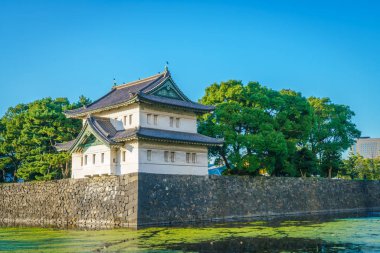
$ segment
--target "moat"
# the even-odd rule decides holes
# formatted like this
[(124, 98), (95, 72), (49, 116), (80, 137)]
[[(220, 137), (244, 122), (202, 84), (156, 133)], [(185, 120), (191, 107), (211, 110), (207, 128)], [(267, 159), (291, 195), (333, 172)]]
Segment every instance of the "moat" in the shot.
[(0, 251), (55, 252), (148, 252), (156, 253), (161, 252), (199, 252), (203, 253), (230, 252), (380, 252), (380, 212), (371, 212), (373, 213), (318, 217), (277, 219), (239, 222), (206, 224), (197, 226), (172, 228), (164, 227), (137, 230), (123, 229), (90, 231), (78, 230), (64, 230), (45, 228), (32, 228), (8, 227), (0, 229)]

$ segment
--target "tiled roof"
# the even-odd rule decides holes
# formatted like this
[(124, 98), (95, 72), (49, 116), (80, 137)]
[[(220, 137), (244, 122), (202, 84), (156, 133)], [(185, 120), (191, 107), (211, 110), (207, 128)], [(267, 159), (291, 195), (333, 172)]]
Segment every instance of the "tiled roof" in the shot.
[(112, 139), (118, 142), (123, 140), (137, 138), (141, 138), (157, 140), (161, 140), (171, 142), (179, 142), (199, 144), (212, 145), (219, 145), (223, 144), (224, 140), (222, 139), (218, 139), (199, 134), (200, 133), (193, 133), (174, 131), (157, 129), (149, 128), (141, 128), (143, 127), (132, 130), (119, 131)]
[[(185, 143), (197, 144), (206, 145), (223, 145), (223, 139), (218, 139), (206, 136), (196, 133), (192, 133), (173, 131), (149, 128), (136, 128), (119, 131), (117, 131), (111, 123), (109, 118), (93, 117), (89, 117), (86, 122), (84, 128), (89, 127), (94, 131), (96, 135), (102, 139), (105, 143), (110, 144), (114, 144), (121, 143), (127, 140), (138, 139), (140, 138), (170, 142)], [(54, 145), (58, 151), (69, 150), (74, 147), (81, 138), (81, 136), (84, 132), (83, 129), (81, 133), (76, 139), (65, 143), (61, 143)]]
[(196, 111), (205, 111), (205, 112), (214, 110), (216, 108), (213, 106), (208, 106), (197, 103), (190, 101), (186, 101), (175, 99), (168, 98), (152, 95), (142, 93), (137, 96), (143, 101), (147, 101), (149, 102), (162, 104), (169, 105), (177, 107), (186, 108), (192, 109)]
[(72, 140), (67, 142), (54, 144), (56, 145), (54, 146), (57, 150), (58, 151), (65, 151), (69, 150), (72, 145), (76, 142), (76, 139)]
[(166, 71), (144, 79), (113, 87), (112, 90), (102, 97), (85, 107), (67, 111), (64, 113), (69, 117), (82, 117), (88, 114), (120, 106), (127, 103), (132, 102), (139, 98), (145, 99), (151, 102), (159, 103), (171, 106), (177, 106), (193, 110), (204, 111), (208, 111), (213, 110), (213, 107), (202, 105), (191, 101), (186, 98), (189, 101), (185, 101), (150, 95), (148, 93), (156, 89), (167, 80), (171, 78), (170, 71)]
[(93, 116), (88, 118), (91, 119), (94, 125), (102, 134), (108, 138), (109, 137), (113, 137), (118, 132), (112, 124), (109, 118), (100, 117), (96, 117)]

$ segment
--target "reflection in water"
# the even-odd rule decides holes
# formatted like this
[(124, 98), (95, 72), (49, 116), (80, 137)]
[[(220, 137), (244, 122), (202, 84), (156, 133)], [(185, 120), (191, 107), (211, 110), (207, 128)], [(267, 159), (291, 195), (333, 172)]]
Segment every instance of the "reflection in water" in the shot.
[(165, 227), (157, 228), (150, 228), (139, 230), (120, 229), (97, 231), (69, 230), (42, 228), (0, 228), (0, 251), (57, 252), (139, 252), (143, 253), (182, 252), (218, 253), (241, 252), (380, 252), (380, 216), (378, 212), (370, 215), (356, 215), (334, 217), (330, 216), (301, 218), (273, 219), (269, 220), (208, 224), (198, 226), (170, 228)]
[(318, 239), (314, 240), (310, 239), (294, 238), (283, 238), (279, 239), (269, 238), (236, 238), (235, 237), (217, 241), (212, 241), (190, 244), (185, 244), (171, 245), (166, 249), (177, 250), (184, 252), (214, 253), (239, 253), (268, 252), (272, 253), (277, 252), (331, 252), (361, 252), (361, 248), (359, 245), (347, 244), (338, 244), (328, 243)]

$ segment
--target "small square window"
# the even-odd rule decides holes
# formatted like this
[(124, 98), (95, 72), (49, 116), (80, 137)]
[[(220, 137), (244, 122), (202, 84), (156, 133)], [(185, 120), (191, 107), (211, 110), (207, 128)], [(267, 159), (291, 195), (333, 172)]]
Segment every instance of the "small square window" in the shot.
[(169, 151), (164, 151), (164, 158), (165, 162), (169, 162)]
[(171, 157), (170, 155), (171, 161), (171, 162), (175, 162), (175, 152), (171, 152)]
[(158, 125), (158, 115), (154, 115), (154, 125)]
[(151, 161), (152, 151), (153, 150), (147, 150), (147, 160), (150, 161)]

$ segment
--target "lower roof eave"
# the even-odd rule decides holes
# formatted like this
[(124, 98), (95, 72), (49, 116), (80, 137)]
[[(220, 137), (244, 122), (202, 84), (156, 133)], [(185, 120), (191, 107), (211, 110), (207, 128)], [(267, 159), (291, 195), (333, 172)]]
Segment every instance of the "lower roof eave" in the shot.
[(201, 142), (197, 142), (187, 141), (168, 139), (156, 138), (141, 136), (134, 136), (136, 137), (118, 139), (117, 142), (124, 142), (138, 140), (145, 140), (162, 142), (171, 143), (188, 144), (193, 145), (212, 146), (216, 147), (217, 146), (221, 146), (224, 144), (222, 143), (217, 143)]
[(135, 94), (135, 96), (128, 100), (123, 102), (112, 105), (110, 105), (105, 107), (93, 109), (87, 110), (89, 111), (74, 113), (76, 112), (70, 113), (67, 111), (63, 112), (66, 117), (69, 118), (75, 118), (82, 119), (87, 117), (92, 114), (109, 110), (115, 109), (135, 103), (137, 101), (137, 97)]
[(210, 108), (197, 108), (180, 105), (177, 105), (169, 103), (154, 101), (146, 97), (139, 95), (136, 101), (138, 102), (153, 105), (151, 104), (158, 105), (165, 107), (181, 109), (186, 111), (190, 111), (201, 114), (207, 113), (215, 110), (215, 108), (214, 107)]

